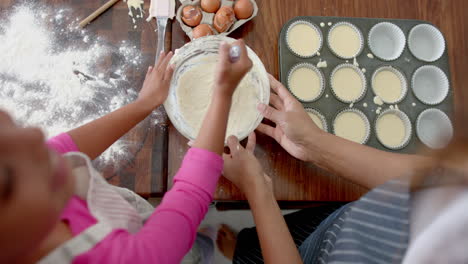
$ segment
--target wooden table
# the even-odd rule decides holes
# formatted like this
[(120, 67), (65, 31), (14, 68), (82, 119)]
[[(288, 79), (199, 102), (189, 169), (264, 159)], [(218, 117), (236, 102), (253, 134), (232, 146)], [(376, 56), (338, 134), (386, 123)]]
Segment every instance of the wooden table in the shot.
[[(235, 38), (244, 38), (249, 46), (255, 50), (264, 63), (268, 71), (278, 77), (278, 52), (277, 41), (282, 25), (291, 18), (302, 15), (401, 18), (428, 20), (437, 25), (445, 35), (449, 50), (452, 74), (452, 85), (455, 90), (455, 104), (457, 108), (465, 107), (462, 103), (468, 98), (462, 92), (463, 84), (468, 83), (466, 51), (468, 50), (468, 27), (466, 17), (468, 1), (463, 0), (312, 0), (256, 0), (260, 9), (259, 16), (230, 35)], [(187, 149), (186, 141), (174, 128), (164, 121), (155, 127), (152, 120), (148, 120), (128, 135), (128, 140), (135, 143), (136, 149), (132, 159), (115, 164), (117, 171), (112, 167), (105, 170), (105, 175), (111, 183), (129, 188), (146, 197), (153, 196), (161, 196), (167, 189), (166, 182), (171, 182)], [(259, 135), (256, 154), (268, 174), (273, 177), (277, 199), (285, 201), (347, 201), (357, 199), (365, 190), (337, 176), (328, 173), (310, 164), (305, 164), (291, 157), (269, 138)], [(122, 40), (128, 40), (141, 48), (145, 65), (150, 65), (154, 56), (157, 40), (154, 23), (139, 22), (139, 27), (135, 30), (128, 15), (128, 10), (125, 2), (120, 2), (92, 23), (87, 29), (108, 40), (113, 45)], [(72, 7), (74, 11), (73, 17), (84, 18), (107, 0), (39, 0), (53, 8)], [(216, 200), (240, 200), (244, 198), (235, 187), (222, 178), (216, 194)], [(173, 28), (172, 49), (180, 47), (188, 40), (175, 21)], [(18, 1), (10, 0), (1, 0), (0, 5), (0, 13), (5, 14)], [(134, 80), (133, 88), (140, 89), (144, 76), (142, 72), (135, 71), (131, 76)], [(166, 45), (171, 45), (171, 32), (169, 32)], [(149, 6), (149, 0), (145, 0), (145, 11)], [(169, 135), (169, 147), (165, 144)], [(168, 156), (159, 154), (168, 152)]]
[[(468, 26), (466, 18), (466, 10), (468, 10), (468, 0), (421, 0), (415, 1), (399, 0), (257, 0), (259, 8), (259, 13), (257, 17), (233, 33), (230, 37), (239, 38), (244, 38), (246, 42), (258, 55), (268, 71), (278, 78), (278, 39), (280, 31), (284, 23), (297, 16), (330, 16), (417, 19), (427, 20), (438, 26), (445, 35), (449, 50), (452, 75), (452, 86), (455, 92), (455, 108), (463, 107), (462, 101), (468, 98), (462, 91), (463, 85), (468, 83), (466, 50), (468, 52)], [(361, 196), (366, 190), (336, 175), (331, 174), (312, 165), (296, 160), (287, 153), (273, 140), (262, 135), (258, 135), (256, 155), (269, 175), (273, 178), (276, 198), (283, 201), (349, 201), (354, 200)], [(186, 140), (170, 125), (169, 132), (169, 181), (174, 176), (187, 149)], [(221, 179), (218, 189), (215, 195), (215, 199), (220, 201), (243, 200), (243, 196), (236, 188), (225, 179)], [(173, 24), (172, 44), (173, 50), (180, 47), (190, 40), (184, 34), (177, 22)]]
[[(130, 145), (128, 158), (117, 162), (110, 162), (100, 169), (107, 180), (111, 183), (132, 190), (145, 197), (162, 196), (167, 189), (168, 122), (165, 116), (155, 126), (155, 116), (152, 115), (128, 133), (123, 139)], [(139, 91), (143, 83), (147, 67), (154, 63), (157, 39), (155, 21), (148, 23), (142, 19), (137, 21), (138, 27), (135, 29), (128, 12), (127, 4), (121, 1), (99, 17), (84, 29), (97, 36), (101, 37), (107, 46), (119, 47), (119, 43), (124, 40), (140, 49), (142, 53), (143, 60), (140, 71), (135, 68), (126, 73), (129, 80), (127, 88)], [(27, 2), (38, 3), (38, 12), (43, 7), (50, 8), (54, 10), (71, 9), (70, 20), (83, 19), (104, 4), (108, 0), (42, 0), (36, 1), (32, 0)], [(12, 0), (1, 0), (0, 7), (1, 19), (6, 19), (15, 5), (22, 4)], [(71, 41), (86, 48), (87, 44), (83, 42), (81, 37), (76, 35), (76, 39), (58, 38), (59, 43), (67, 48)], [(96, 65), (103, 72), (109, 72), (108, 68), (119, 61), (109, 55), (103, 65)], [(145, 1), (145, 10), (149, 9), (149, 1)], [(55, 26), (51, 24), (49, 29), (53, 30)], [(168, 39), (166, 45), (170, 46), (170, 39)]]

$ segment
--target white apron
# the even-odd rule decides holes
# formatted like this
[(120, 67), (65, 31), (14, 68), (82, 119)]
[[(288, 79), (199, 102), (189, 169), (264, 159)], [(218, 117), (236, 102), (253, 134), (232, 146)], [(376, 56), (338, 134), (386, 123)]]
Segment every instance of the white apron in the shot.
[(71, 263), (75, 257), (80, 255), (92, 249), (97, 243), (101, 241), (115, 229), (124, 229), (131, 233), (136, 233), (141, 229), (145, 221), (152, 213), (155, 209), (148, 202), (130, 190), (110, 185), (93, 167), (89, 158), (85, 155), (81, 153), (69, 153), (63, 156), (70, 161), (72, 168), (72, 174), (76, 181), (75, 194), (87, 201), (88, 207), (91, 213), (96, 219), (97, 223), (89, 227), (79, 234), (57, 248), (41, 259), (38, 263), (43, 264), (54, 263)]

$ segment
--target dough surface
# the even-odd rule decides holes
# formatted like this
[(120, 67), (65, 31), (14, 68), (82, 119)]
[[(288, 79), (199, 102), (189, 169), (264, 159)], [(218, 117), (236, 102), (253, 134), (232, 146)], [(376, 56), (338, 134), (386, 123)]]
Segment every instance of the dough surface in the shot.
[[(214, 86), (215, 72), (218, 56), (213, 55), (204, 58), (202, 62), (190, 68), (180, 76), (179, 83), (176, 93), (179, 107), (181, 114), (189, 126), (198, 134), (206, 113), (210, 104)], [(239, 137), (240, 134), (248, 129), (258, 116), (257, 104), (260, 102), (258, 94), (258, 90), (251, 85), (252, 81), (248, 73), (245, 78), (240, 83), (233, 95), (226, 136), (235, 135)]]
[(361, 39), (359, 33), (355, 29), (348, 25), (344, 24), (336, 27), (330, 31), (329, 40), (329, 44), (331, 49), (338, 55), (345, 58), (351, 58), (357, 56), (361, 48)]
[(364, 89), (364, 84), (359, 73), (353, 68), (349, 67), (343, 67), (336, 71), (332, 78), (332, 88), (335, 94), (338, 98), (347, 102), (353, 102), (357, 101), (362, 94)]
[(313, 70), (304, 66), (293, 71), (290, 78), (289, 83), (292, 93), (300, 99), (306, 101), (311, 101), (315, 99), (320, 95), (321, 89), (321, 81), (319, 75)]
[(318, 127), (323, 130), (324, 128), (322, 120), (319, 116), (312, 112), (307, 111), (307, 113), (309, 116)]
[(381, 142), (381, 143), (390, 147), (397, 147), (404, 143), (405, 138), (406, 134), (406, 128), (403, 120), (397, 115), (393, 113), (386, 113), (378, 118), (376, 125), (376, 130), (377, 136)]
[(288, 34), (287, 39), (289, 47), (296, 53), (301, 56), (311, 56), (315, 54), (319, 50), (320, 46), (320, 36), (316, 30), (311, 26), (307, 24), (297, 24), (288, 30)]
[(403, 89), (401, 81), (397, 74), (392, 71), (388, 70), (382, 70), (375, 75), (373, 82), (373, 89), (377, 96), (379, 96), (384, 102), (389, 103), (396, 103), (400, 98), (402, 94)]
[(365, 120), (358, 114), (354, 112), (343, 112), (337, 116), (334, 122), (334, 129), (335, 135), (343, 138), (357, 143), (362, 144), (365, 139), (367, 135), (367, 126)]

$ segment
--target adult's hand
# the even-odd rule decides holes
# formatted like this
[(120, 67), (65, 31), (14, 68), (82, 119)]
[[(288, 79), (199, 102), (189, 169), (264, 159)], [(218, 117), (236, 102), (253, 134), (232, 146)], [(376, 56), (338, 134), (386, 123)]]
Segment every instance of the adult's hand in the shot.
[(311, 140), (314, 140), (314, 136), (325, 132), (315, 125), (315, 124), (306, 112), (300, 102), (293, 97), (284, 86), (271, 75), (269, 75), (271, 89), (270, 106), (259, 104), (258, 109), (264, 117), (275, 123), (275, 127), (268, 125), (262, 123), (256, 130), (271, 137), (277, 141), (288, 153), (297, 158), (304, 161), (310, 161), (310, 152), (312, 151)]

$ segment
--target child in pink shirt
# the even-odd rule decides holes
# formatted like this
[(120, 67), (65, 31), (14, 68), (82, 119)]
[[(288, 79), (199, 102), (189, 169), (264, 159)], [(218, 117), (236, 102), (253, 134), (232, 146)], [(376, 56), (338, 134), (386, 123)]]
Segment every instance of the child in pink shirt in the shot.
[(142, 120), (166, 99), (174, 68), (168, 64), (173, 54), (162, 54), (157, 65), (149, 68), (146, 79), (137, 101), (86, 125), (51, 139), (44, 145), (41, 130), (17, 127), (7, 114), (0, 112), (0, 263), (162, 263), (179, 263), (194, 243), (198, 226), (206, 214), (223, 167), (222, 154), (232, 95), (239, 82), (252, 66), (242, 40), (232, 44), (242, 47), (242, 58), (233, 64), (229, 59), (230, 44), (220, 45), (220, 60), (212, 100), (198, 137), (186, 155), (180, 169), (174, 179), (173, 188), (165, 195), (161, 204), (154, 212), (147, 203), (130, 191), (109, 185), (90, 165), (90, 160), (95, 158), (131, 128)]

